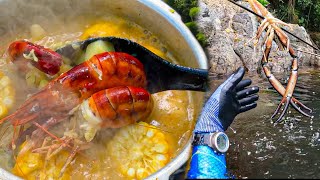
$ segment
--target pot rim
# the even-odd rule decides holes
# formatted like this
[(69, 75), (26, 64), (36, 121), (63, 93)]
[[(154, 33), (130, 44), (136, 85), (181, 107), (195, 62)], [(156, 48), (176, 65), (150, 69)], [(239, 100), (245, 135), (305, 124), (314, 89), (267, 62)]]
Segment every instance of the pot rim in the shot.
[[(199, 64), (199, 68), (208, 69), (208, 63), (207, 58), (201, 46), (194, 36), (191, 32), (182, 21), (180, 15), (176, 12), (172, 13), (172, 8), (163, 1), (155, 0), (156, 1), (150, 0), (140, 0), (143, 4), (154, 10), (166, 19), (174, 27), (178, 29), (178, 30), (191, 48)], [(170, 161), (167, 165), (151, 175), (146, 178), (148, 180), (154, 179), (161, 180), (169, 179), (170, 175), (173, 173), (188, 161), (191, 151), (191, 141), (192, 137), (191, 135), (188, 141), (185, 146), (179, 154)]]

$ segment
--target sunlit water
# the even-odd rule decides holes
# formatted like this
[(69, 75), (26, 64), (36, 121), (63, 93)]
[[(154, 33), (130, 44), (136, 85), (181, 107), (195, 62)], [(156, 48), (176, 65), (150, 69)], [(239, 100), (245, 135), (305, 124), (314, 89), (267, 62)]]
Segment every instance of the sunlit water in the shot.
[[(281, 100), (281, 96), (274, 90), (266, 79), (260, 77), (254, 73), (245, 77), (249, 76), (253, 80), (253, 84), (260, 87), (258, 106), (252, 110), (238, 115), (231, 127), (227, 130), (231, 143), (230, 148), (227, 154), (227, 164), (228, 170), (238, 178), (320, 178), (320, 96), (320, 69), (307, 69), (300, 72), (298, 81), (294, 96), (300, 101), (312, 109), (314, 118), (305, 117), (298, 113), (293, 107), (289, 107), (288, 113), (284, 117), (284, 122), (275, 126), (272, 123), (271, 116)], [(182, 168), (170, 179), (182, 179), (185, 173)], [(275, 76), (284, 84), (287, 79), (289, 74), (280, 74)], [(216, 86), (224, 80), (215, 81)]]

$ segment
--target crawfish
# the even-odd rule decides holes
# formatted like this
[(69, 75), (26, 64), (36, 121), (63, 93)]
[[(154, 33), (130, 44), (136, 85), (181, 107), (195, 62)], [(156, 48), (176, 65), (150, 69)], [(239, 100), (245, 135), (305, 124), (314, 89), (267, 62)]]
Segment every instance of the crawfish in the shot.
[(29, 67), (28, 65), (29, 63), (34, 66), (38, 69), (45, 73), (49, 75), (53, 75), (57, 74), (60, 70), (60, 66), (62, 65), (62, 56), (56, 52), (52, 50), (39, 45), (34, 44), (30, 42), (22, 40), (18, 41), (16, 41), (10, 44), (8, 50), (8, 54), (11, 61), (16, 65), (17, 65), (19, 70), (25, 73), (28, 71)]
[[(35, 124), (40, 128), (32, 132), (31, 138), (21, 150), (20, 155), (33, 148), (32, 152), (41, 153), (46, 153), (46, 160), (48, 160), (54, 155), (58, 153), (66, 146), (72, 149), (70, 155), (61, 171), (62, 174), (80, 149), (81, 150), (88, 148), (84, 145), (91, 141), (99, 130), (110, 128), (119, 128), (136, 122), (145, 118), (150, 114), (153, 107), (153, 102), (149, 93), (145, 89), (131, 86), (120, 86), (117, 87), (106, 89), (93, 94), (91, 97), (85, 100), (77, 107), (75, 113), (79, 115), (75, 117), (76, 121), (75, 125), (70, 125), (73, 127), (72, 132), (68, 131), (67, 133), (58, 126), (59, 130), (65, 133), (61, 139), (49, 132), (50, 127), (51, 127), (58, 122), (64, 122), (60, 120), (48, 119), (43, 125)], [(46, 134), (61, 142), (48, 145), (48, 141), (46, 139)], [(43, 141), (42, 145), (39, 144)]]
[[(0, 124), (6, 121), (10, 121), (13, 126), (23, 126), (30, 122), (34, 125), (41, 126), (47, 122), (42, 122), (51, 118), (56, 119), (62, 119), (66, 117), (70, 111), (84, 100), (88, 98), (95, 93), (101, 90), (119, 86), (127, 86), (146, 87), (146, 78), (143, 65), (139, 60), (128, 54), (117, 52), (105, 52), (94, 56), (88, 60), (76, 66), (67, 72), (62, 74), (51, 82), (41, 90), (30, 97), (12, 114), (0, 120)], [(14, 141), (11, 143), (15, 148)], [(16, 132), (14, 132), (14, 136), (16, 136)]]
[[(298, 58), (295, 52), (290, 44), (290, 40), (288, 37), (279, 26), (280, 25), (290, 26), (290, 25), (272, 16), (272, 14), (261, 4), (256, 0), (245, 0), (248, 1), (253, 11), (266, 19), (261, 20), (261, 24), (258, 29), (255, 37), (254, 38), (258, 41), (262, 34), (264, 30), (266, 30), (265, 44), (265, 49), (264, 54), (261, 60), (262, 67), (267, 78), (272, 86), (276, 89), (278, 93), (282, 95), (282, 99), (271, 118), (273, 118), (277, 115), (283, 105), (284, 107), (279, 117), (275, 122), (275, 124), (281, 122), (284, 116), (288, 109), (289, 103), (299, 112), (304, 115), (308, 117), (313, 117), (308, 113), (312, 110), (306, 106), (293, 97), (294, 88), (295, 88), (298, 77)], [(269, 54), (272, 48), (272, 43), (276, 35), (279, 38), (281, 45), (285, 46), (292, 58), (291, 73), (286, 88), (279, 82), (271, 72), (271, 70), (267, 67)]]

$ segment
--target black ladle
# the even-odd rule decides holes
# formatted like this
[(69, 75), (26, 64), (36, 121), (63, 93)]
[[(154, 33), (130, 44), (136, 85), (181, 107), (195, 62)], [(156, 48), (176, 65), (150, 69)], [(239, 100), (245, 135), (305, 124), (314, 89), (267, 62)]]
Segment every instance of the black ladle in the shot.
[(73, 43), (65, 46), (55, 51), (60, 54), (70, 59), (75, 61), (83, 52), (89, 44), (95, 41), (99, 40), (108, 41), (114, 45), (115, 51), (120, 52), (124, 52), (132, 55), (138, 59), (143, 63), (145, 71), (147, 78), (147, 89), (150, 93), (154, 93), (167, 90), (187, 90), (202, 91), (206, 91), (207, 87), (207, 83), (208, 71), (205, 69), (201, 69), (186, 67), (171, 63), (161, 58), (139, 44), (134, 42), (127, 39), (120, 38), (114, 37), (100, 37), (96, 38), (92, 38), (82, 41)]

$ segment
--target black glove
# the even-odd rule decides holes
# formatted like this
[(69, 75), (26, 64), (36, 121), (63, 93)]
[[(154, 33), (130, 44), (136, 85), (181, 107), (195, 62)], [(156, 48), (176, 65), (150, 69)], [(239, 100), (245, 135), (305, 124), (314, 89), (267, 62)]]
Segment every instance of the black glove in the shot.
[(230, 76), (224, 83), (219, 86), (217, 90), (213, 93), (206, 103), (201, 113), (195, 128), (194, 133), (225, 131), (230, 125), (238, 114), (252, 109), (258, 105), (255, 101), (257, 101), (259, 97), (258, 95), (259, 87), (255, 86), (251, 87), (247, 87), (253, 82), (249, 79), (242, 80), (245, 72), (244, 68), (240, 67), (237, 71)]

